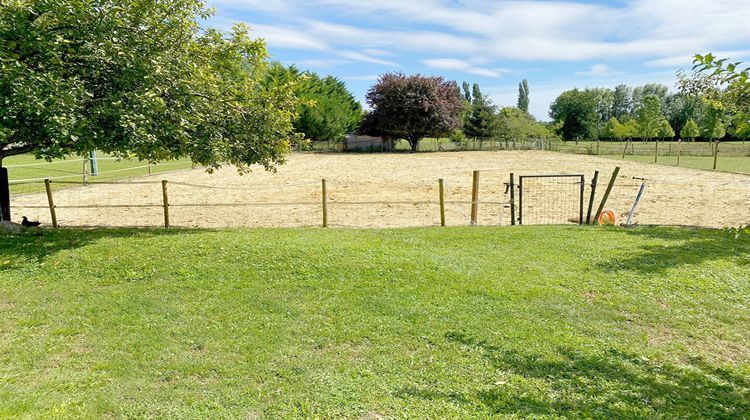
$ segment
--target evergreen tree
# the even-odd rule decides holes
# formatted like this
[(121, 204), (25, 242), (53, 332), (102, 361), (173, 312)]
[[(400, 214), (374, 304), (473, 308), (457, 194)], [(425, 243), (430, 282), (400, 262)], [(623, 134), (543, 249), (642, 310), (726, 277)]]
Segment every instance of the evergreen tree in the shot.
[(471, 95), (470, 86), (468, 82), (464, 81), (462, 85), (463, 93), (463, 99), (468, 102), (471, 102), (472, 98)]
[(529, 89), (527, 80), (523, 79), (521, 83), (519, 83), (518, 105), (517, 106), (519, 109), (527, 113), (529, 109)]
[(465, 118), (464, 125), (464, 132), (468, 137), (479, 138), (489, 138), (496, 137), (499, 131), (498, 121), (496, 114), (496, 108), (488, 98), (485, 98), (478, 84), (475, 83), (472, 88), (472, 100), (470, 109)]

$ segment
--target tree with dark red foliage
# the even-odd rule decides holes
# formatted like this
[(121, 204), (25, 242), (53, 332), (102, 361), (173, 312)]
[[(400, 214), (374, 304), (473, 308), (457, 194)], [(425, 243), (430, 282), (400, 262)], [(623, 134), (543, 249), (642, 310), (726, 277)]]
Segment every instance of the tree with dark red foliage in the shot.
[(446, 80), (441, 77), (430, 77), (419, 75), (407, 76), (400, 73), (384, 74), (369, 91), (366, 98), (372, 110), (365, 120), (362, 128), (370, 135), (387, 136), (406, 139), (410, 144), (412, 151), (416, 151), (420, 140), (426, 137), (444, 137), (461, 128), (464, 105), (458, 86), (455, 82)]

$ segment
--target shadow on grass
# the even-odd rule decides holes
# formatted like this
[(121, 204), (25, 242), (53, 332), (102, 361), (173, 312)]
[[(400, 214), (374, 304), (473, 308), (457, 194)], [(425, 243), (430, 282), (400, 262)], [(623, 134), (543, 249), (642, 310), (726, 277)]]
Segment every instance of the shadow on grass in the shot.
[(559, 348), (554, 355), (544, 355), (505, 349), (474, 338), (462, 332), (450, 332), (445, 336), (448, 341), (478, 350), (494, 369), (514, 375), (506, 383), (498, 382), (484, 386), (471, 395), (466, 395), (414, 388), (400, 390), (396, 395), (402, 397), (416, 397), (431, 400), (441, 399), (459, 404), (477, 401), (494, 414), (523, 416), (626, 417), (661, 416), (683, 418), (745, 418), (750, 415), (750, 380), (726, 369), (715, 367), (701, 359), (693, 359), (689, 365), (679, 367), (662, 364), (614, 349), (597, 354), (593, 354), (569, 348)]
[(666, 228), (648, 227), (643, 228), (626, 229), (622, 232), (628, 235), (632, 235), (644, 239), (644, 244), (620, 256), (615, 256), (606, 262), (598, 264), (597, 268), (606, 271), (634, 271), (644, 274), (660, 274), (670, 269), (685, 265), (693, 265), (708, 261), (723, 259), (732, 259), (739, 265), (750, 265), (750, 240), (746, 237), (736, 238), (733, 234), (723, 231), (692, 228)]
[(142, 238), (168, 236), (184, 236), (208, 231), (209, 230), (189, 229), (139, 228), (98, 228), (94, 229), (30, 229), (18, 234), (12, 234), (0, 233), (0, 270), (12, 268), (18, 262), (41, 262), (46, 258), (58, 252), (83, 247), (106, 238)]

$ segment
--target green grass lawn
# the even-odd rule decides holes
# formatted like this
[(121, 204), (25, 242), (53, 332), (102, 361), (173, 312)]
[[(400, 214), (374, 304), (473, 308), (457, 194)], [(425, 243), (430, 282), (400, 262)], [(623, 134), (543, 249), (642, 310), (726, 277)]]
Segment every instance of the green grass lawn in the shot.
[[(3, 166), (8, 167), (10, 182), (22, 180), (49, 178), (53, 179), (53, 186), (57, 187), (64, 186), (64, 184), (54, 184), (55, 180), (83, 182), (83, 164), (80, 157), (72, 157), (68, 159), (55, 160), (51, 163), (35, 159), (33, 155), (26, 154), (3, 159)], [(110, 181), (148, 174), (148, 168), (143, 168), (148, 162), (133, 160), (111, 160), (109, 155), (100, 153), (98, 157), (102, 158), (98, 163), (100, 176), (89, 176), (89, 182), (104, 181)], [(173, 170), (190, 168), (192, 164), (188, 158), (183, 160), (166, 162), (152, 166), (151, 174)], [(44, 185), (41, 180), (30, 184), (11, 185), (11, 192), (15, 194), (44, 191)]]
[(2, 237), (0, 251), (0, 417), (275, 417), (467, 417), (510, 416), (748, 418), (750, 409), (750, 241), (721, 232), (667, 228), (610, 229), (550, 227), (365, 230), (284, 229), (208, 231), (174, 230), (61, 230)]
[[(750, 157), (728, 156), (724, 157), (720, 157), (717, 162), (717, 170), (722, 171), (741, 173), (750, 175)], [(713, 157), (703, 156), (681, 156), (680, 161), (680, 166), (694, 169), (713, 170)], [(627, 155), (624, 161), (632, 161), (646, 163), (654, 163), (654, 156), (631, 155)], [(676, 166), (677, 162), (676, 156), (659, 156), (658, 161), (659, 164)], [(601, 157), (622, 160), (622, 155), (601, 155)]]
[[(684, 142), (678, 146), (677, 142), (660, 142), (658, 164), (677, 165), (677, 148), (681, 148), (680, 166), (695, 169), (713, 170), (713, 159), (712, 144), (705, 142)], [(744, 142), (721, 142), (716, 170), (750, 174), (750, 143)], [(633, 142), (625, 156), (625, 160), (647, 163), (654, 163), (655, 147), (655, 142)], [(566, 153), (596, 155), (597, 147), (596, 142), (581, 142), (577, 144), (573, 142), (559, 143), (554, 144), (553, 150)], [(599, 145), (599, 156), (617, 159), (622, 159), (623, 143), (602, 141)]]

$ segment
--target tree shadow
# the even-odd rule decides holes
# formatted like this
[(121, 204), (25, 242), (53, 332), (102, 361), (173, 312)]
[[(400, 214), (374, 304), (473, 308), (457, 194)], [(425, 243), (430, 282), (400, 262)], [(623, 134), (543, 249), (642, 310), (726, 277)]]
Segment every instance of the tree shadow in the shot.
[(660, 274), (670, 269), (686, 265), (693, 265), (708, 261), (723, 259), (729, 259), (740, 265), (750, 265), (750, 241), (746, 238), (737, 238), (726, 231), (691, 228), (670, 228), (642, 227), (631, 229), (625, 229), (623, 233), (649, 239), (659, 240), (654, 244), (644, 244), (626, 254), (624, 258), (620, 256), (616, 256), (605, 262), (597, 264), (597, 268), (603, 271), (633, 271), (645, 274)]
[(694, 359), (686, 366), (672, 366), (614, 349), (594, 354), (571, 348), (558, 348), (554, 354), (538, 354), (506, 349), (472, 337), (463, 332), (450, 332), (444, 336), (448, 341), (478, 350), (494, 369), (520, 377), (520, 382), (513, 381), (513, 385), (497, 382), (483, 386), (472, 395), (426, 391), (413, 388), (397, 391), (398, 396), (415, 396), (427, 399), (445, 399), (455, 403), (465, 403), (477, 400), (493, 414), (522, 416), (643, 417), (661, 416), (683, 418), (744, 418), (750, 415), (750, 380), (726, 369), (714, 366), (702, 359)]
[(19, 234), (0, 233), (0, 271), (14, 268), (17, 264), (32, 262), (41, 263), (48, 257), (62, 251), (83, 247), (103, 239), (114, 238), (143, 238), (167, 236), (183, 236), (209, 231), (204, 229), (175, 229), (153, 228), (65, 229), (55, 229), (38, 228), (27, 230)]
[(750, 379), (728, 369), (712, 365), (702, 358), (694, 357), (689, 359), (689, 364), (681, 366), (660, 363), (616, 349), (593, 354), (576, 349), (561, 347), (552, 355), (506, 349), (472, 337), (463, 332), (450, 332), (444, 336), (448, 341), (478, 350), (494, 369), (521, 378), (513, 381), (488, 383), (473, 392), (461, 393), (421, 388), (413, 386), (402, 388), (393, 394), (400, 398), (416, 397), (430, 401), (441, 400), (473, 407), (479, 404), (495, 415), (529, 417), (545, 416), (634, 418), (639, 417), (714, 418), (747, 418), (750, 414)]

